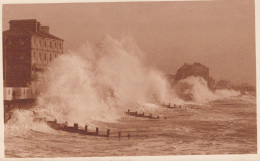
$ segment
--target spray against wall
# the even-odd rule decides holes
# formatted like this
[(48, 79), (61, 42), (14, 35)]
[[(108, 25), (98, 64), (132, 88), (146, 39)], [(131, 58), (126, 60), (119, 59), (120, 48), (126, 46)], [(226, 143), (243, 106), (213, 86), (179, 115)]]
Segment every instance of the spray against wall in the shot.
[(116, 40), (107, 35), (100, 43), (95, 45), (88, 43), (84, 44), (78, 51), (70, 51), (69, 54), (64, 55), (53, 61), (45, 73), (41, 76), (43, 81), (40, 85), (40, 91), (41, 95), (39, 99), (39, 104), (46, 107), (58, 117), (63, 120), (74, 121), (85, 123), (87, 119), (108, 120), (114, 120), (120, 117), (122, 113), (133, 106), (137, 107), (138, 105), (146, 103), (161, 104), (166, 97), (168, 87), (167, 82), (162, 73), (149, 67), (144, 65), (144, 56), (142, 52), (132, 40), (128, 39)]
[[(149, 66), (145, 65), (145, 58), (144, 54), (138, 47), (133, 40), (126, 38), (119, 40), (114, 39), (107, 35), (101, 42), (95, 45), (87, 43), (76, 51), (71, 51), (55, 60), (52, 63), (43, 75), (41, 75), (43, 81), (40, 85), (40, 90), (39, 105), (46, 107), (57, 119), (81, 123), (85, 123), (90, 120), (114, 121), (121, 117), (124, 112), (132, 108), (147, 108), (147, 106), (158, 107), (164, 103), (169, 103), (184, 104), (186, 100), (180, 97), (180, 93), (192, 93), (192, 102), (205, 102), (220, 98), (209, 90), (205, 82), (202, 78), (189, 78), (182, 80), (174, 87), (170, 88), (168, 82), (162, 73)], [(182, 90), (184, 85), (187, 90)]]

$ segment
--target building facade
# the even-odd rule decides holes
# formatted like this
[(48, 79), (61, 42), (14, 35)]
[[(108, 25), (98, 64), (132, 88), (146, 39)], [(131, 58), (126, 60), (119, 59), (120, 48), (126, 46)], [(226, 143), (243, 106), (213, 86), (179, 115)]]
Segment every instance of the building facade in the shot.
[(38, 74), (44, 71), (44, 70), (48, 65), (51, 62), (60, 55), (63, 54), (63, 40), (49, 33), (49, 26), (41, 26), (40, 22), (35, 19), (29, 19), (27, 20), (13, 20), (9, 21), (10, 29), (3, 32), (3, 61), (4, 69), (3, 73), (4, 83), (4, 93), (5, 99), (24, 99), (27, 97), (35, 97), (36, 84), (38, 80)]

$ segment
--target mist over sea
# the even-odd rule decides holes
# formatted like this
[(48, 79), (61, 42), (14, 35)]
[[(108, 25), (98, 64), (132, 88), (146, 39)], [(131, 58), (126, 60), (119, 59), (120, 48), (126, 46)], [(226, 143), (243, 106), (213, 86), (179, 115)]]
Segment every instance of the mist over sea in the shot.
[[(124, 155), (133, 156), (137, 155), (212, 154), (241, 154), (256, 153), (256, 129), (256, 98), (254, 93), (242, 93), (232, 89), (210, 90), (206, 82), (202, 77), (190, 77), (180, 80), (173, 87), (162, 72), (147, 64), (143, 53), (131, 38), (117, 40), (107, 36), (98, 44), (87, 43), (77, 50), (61, 56), (53, 61), (48, 68), (40, 77), (38, 85), (40, 93), (37, 99), (37, 103), (28, 109), (13, 109), (11, 118), (5, 125), (5, 151), (6, 157), (73, 157), (96, 156), (119, 156)], [(86, 124), (93, 132), (97, 126), (104, 134), (106, 129), (111, 129), (111, 135), (121, 131), (124, 136), (130, 133), (132, 138), (123, 137), (119, 138), (115, 137), (105, 138), (75, 134), (52, 129), (44, 122), (36, 122), (33, 118), (44, 118), (48, 120), (56, 119), (60, 123), (67, 121), (70, 126), (77, 122), (82, 129)], [(152, 120), (128, 116), (124, 114), (128, 109), (161, 117), (157, 120)], [(182, 108), (167, 109), (163, 104), (182, 105)], [(182, 97), (186, 96), (192, 97), (188, 101)]]

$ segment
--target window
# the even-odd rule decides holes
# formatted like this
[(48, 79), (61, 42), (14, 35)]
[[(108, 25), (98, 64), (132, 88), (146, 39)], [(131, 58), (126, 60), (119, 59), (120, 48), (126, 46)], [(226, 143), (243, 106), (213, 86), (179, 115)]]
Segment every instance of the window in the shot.
[(47, 46), (47, 42), (45, 40), (44, 43), (45, 49)]
[(45, 61), (47, 61), (47, 57), (46, 53), (44, 53)]
[(51, 55), (50, 53), (49, 58), (50, 62), (52, 60)]
[(37, 60), (37, 52), (35, 50), (33, 54), (35, 60)]
[(10, 90), (8, 90), (8, 95), (10, 95)]
[(59, 43), (59, 49), (61, 49), (61, 43)]
[(39, 57), (41, 61), (42, 59), (41, 52), (39, 52)]
[(39, 43), (40, 48), (42, 44), (42, 40), (40, 38)]
[(33, 42), (35, 46), (36, 44), (36, 39), (33, 39)]

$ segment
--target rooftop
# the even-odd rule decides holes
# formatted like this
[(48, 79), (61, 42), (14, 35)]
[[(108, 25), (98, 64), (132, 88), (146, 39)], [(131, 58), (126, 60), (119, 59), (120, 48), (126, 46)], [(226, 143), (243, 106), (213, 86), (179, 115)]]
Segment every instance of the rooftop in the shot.
[[(21, 20), (11, 20), (9, 21), (10, 27), (10, 29), (3, 32), (4, 35), (8, 34), (9, 35), (28, 35), (40, 37), (45, 38), (53, 39), (58, 40), (62, 40), (62, 41), (64, 40), (60, 38), (49, 33), (48, 29), (50, 28), (47, 26), (41, 26), (40, 22), (39, 22), (35, 19), (23, 19)], [(42, 27), (45, 27), (45, 30), (42, 29)], [(46, 27), (48, 28), (46, 31)]]

